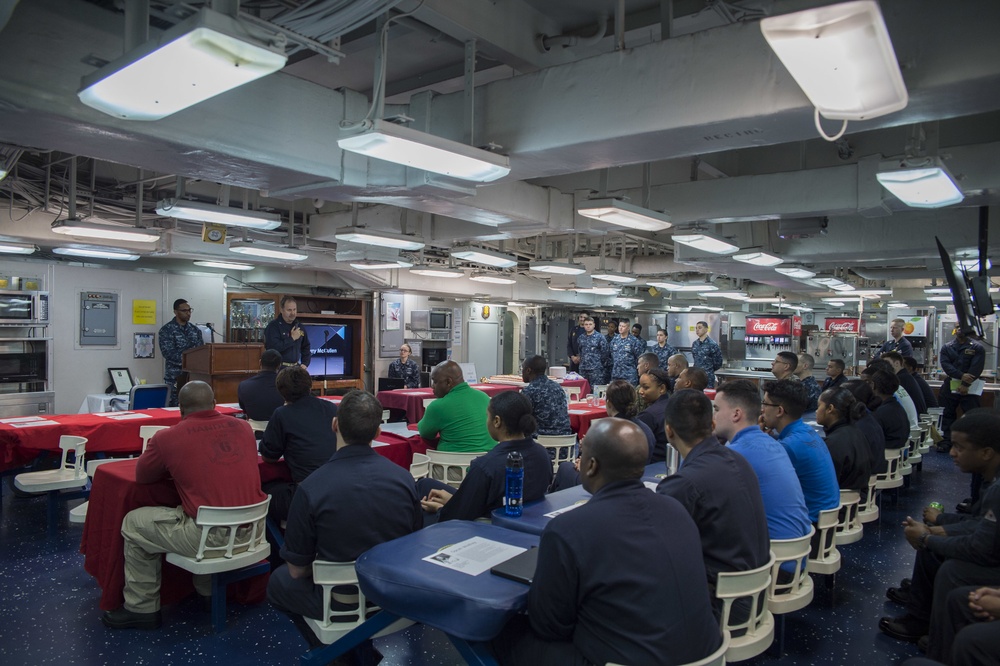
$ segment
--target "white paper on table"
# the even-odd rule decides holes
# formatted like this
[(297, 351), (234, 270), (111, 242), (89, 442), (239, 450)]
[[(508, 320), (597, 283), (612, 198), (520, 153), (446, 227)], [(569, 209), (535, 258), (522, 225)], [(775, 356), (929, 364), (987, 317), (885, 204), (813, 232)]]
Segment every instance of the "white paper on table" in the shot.
[(129, 414), (134, 413), (129, 411), (119, 411), (117, 412), (101, 412), (91, 414), (95, 416), (107, 418), (113, 418), (125, 414)]
[(655, 482), (645, 481), (643, 483), (645, 487), (655, 492), (659, 484)]
[(136, 412), (119, 412), (117, 413), (111, 413), (108, 418), (112, 420), (127, 420), (151, 418), (153, 417), (147, 414)]
[(582, 499), (568, 506), (553, 511), (548, 513), (544, 514), (545, 517), (553, 518), (559, 515), (580, 507), (588, 501), (587, 499)]
[(473, 537), (466, 540), (446, 547), (422, 559), (428, 562), (473, 576), (478, 575), (526, 550), (524, 548), (478, 537)]
[(240, 409), (240, 405), (237, 403), (222, 403), (217, 406), (235, 409)]
[(11, 426), (17, 428), (25, 428), (38, 426), (59, 425), (57, 422), (49, 420), (39, 420), (37, 421), (31, 421), (14, 423), (10, 423)]
[(569, 414), (578, 415), (585, 415), (590, 413), (590, 410), (571, 409), (567, 411)]
[(0, 423), (8, 424), (23, 423), (21, 422), (39, 421), (46, 420), (41, 417), (37, 416), (28, 416), (24, 417), (20, 417), (4, 419), (0, 419)]
[(162, 409), (166, 411), (179, 411), (179, 406), (174, 406), (172, 407), (165, 407), (160, 409)]

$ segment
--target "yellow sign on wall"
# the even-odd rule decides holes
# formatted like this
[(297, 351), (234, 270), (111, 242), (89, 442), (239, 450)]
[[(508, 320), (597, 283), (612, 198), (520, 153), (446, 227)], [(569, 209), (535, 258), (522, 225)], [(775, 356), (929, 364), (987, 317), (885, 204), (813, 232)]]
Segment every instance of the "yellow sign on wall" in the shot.
[(142, 325), (156, 325), (156, 300), (133, 300), (132, 311), (132, 323)]

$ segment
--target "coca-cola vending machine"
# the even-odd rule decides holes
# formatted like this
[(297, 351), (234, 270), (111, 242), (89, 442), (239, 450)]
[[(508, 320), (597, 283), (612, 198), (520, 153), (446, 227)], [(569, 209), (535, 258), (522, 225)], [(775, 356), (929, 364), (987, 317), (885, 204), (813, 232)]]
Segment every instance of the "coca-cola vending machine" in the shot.
[(814, 357), (814, 376), (823, 378), (828, 361), (832, 359), (844, 360), (846, 374), (855, 376), (867, 363), (870, 353), (868, 338), (859, 335), (860, 327), (858, 318), (828, 318), (824, 325), (824, 330), (810, 332), (806, 339), (806, 353)]
[(792, 326), (792, 317), (776, 315), (763, 317), (747, 316), (745, 337), (746, 349), (746, 359), (750, 361), (769, 361), (775, 359), (778, 353), (784, 351), (794, 351), (793, 346), (794, 340)]

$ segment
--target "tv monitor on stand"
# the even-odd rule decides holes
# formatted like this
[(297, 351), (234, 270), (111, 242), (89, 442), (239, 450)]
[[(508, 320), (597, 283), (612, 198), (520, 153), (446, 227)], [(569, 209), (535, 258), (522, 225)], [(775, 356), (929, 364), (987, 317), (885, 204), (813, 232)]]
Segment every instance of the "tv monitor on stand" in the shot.
[(312, 354), (308, 367), (309, 374), (317, 378), (349, 378), (353, 376), (353, 339), (352, 330), (349, 326), (337, 324), (325, 324), (303, 323), (301, 327), (308, 337)]
[(974, 313), (970, 296), (970, 292), (964, 276), (957, 271), (955, 264), (937, 236), (936, 241), (942, 263), (943, 270), (951, 292), (953, 305), (956, 313), (958, 329), (965, 335), (976, 335), (981, 338), (983, 334), (981, 323)]

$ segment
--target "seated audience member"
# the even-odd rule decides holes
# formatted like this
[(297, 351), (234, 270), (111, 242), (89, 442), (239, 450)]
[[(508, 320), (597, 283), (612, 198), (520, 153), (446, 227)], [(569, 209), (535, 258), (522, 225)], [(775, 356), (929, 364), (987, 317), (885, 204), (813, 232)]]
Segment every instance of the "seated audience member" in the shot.
[(870, 362), (862, 373), (863, 377), (869, 378), (876, 372), (880, 370), (896, 377), (896, 383), (897, 387), (894, 393), (894, 396), (903, 408), (908, 420), (910, 428), (918, 426), (918, 417), (915, 404), (908, 394), (899, 383), (894, 367), (887, 361), (879, 359)]
[(879, 405), (874, 412), (874, 416), (882, 428), (885, 438), (885, 449), (897, 450), (906, 445), (909, 436), (910, 426), (905, 411), (896, 398), (895, 393), (898, 387), (898, 380), (894, 374), (880, 370), (866, 375), (873, 393)]
[(534, 580), (528, 593), (528, 615), (516, 615), (492, 643), (501, 665), (618, 663), (639, 666), (688, 663), (708, 656), (720, 645), (719, 628), (712, 615), (697, 530), (690, 517), (674, 499), (647, 491), (640, 481), (648, 450), (640, 429), (622, 419), (605, 419), (595, 422), (582, 442), (580, 467), (584, 488), (594, 496), (584, 505), (551, 519), (542, 534)]
[(806, 390), (809, 398), (806, 411), (809, 412), (815, 412), (818, 405), (818, 399), (821, 392), (820, 386), (812, 374), (814, 366), (814, 358), (808, 354), (803, 353), (798, 355), (797, 360), (797, 365), (794, 374), (802, 383)]
[(793, 352), (783, 351), (777, 353), (776, 357), (772, 362), (771, 366), (772, 374), (779, 380), (786, 379), (795, 380), (799, 379), (795, 375), (795, 371), (798, 366), (798, 357)]
[[(623, 380), (617, 380), (608, 385), (606, 396), (606, 411), (609, 417), (625, 419), (633, 423), (642, 430), (649, 448), (648, 465), (651, 460), (656, 442), (655, 435), (648, 425), (638, 418), (635, 410), (636, 398), (636, 390), (632, 385)], [(549, 492), (554, 492), (575, 486), (580, 485), (579, 464), (579, 458), (573, 462), (561, 462)]]
[(850, 391), (844, 388), (837, 388), (824, 391), (819, 398), (816, 416), (817, 423), (825, 429), (825, 442), (831, 456), (840, 489), (859, 491), (862, 496), (866, 495), (871, 469), (871, 459), (870, 448), (863, 432), (853, 424), (865, 416), (867, 409), (862, 403), (858, 402)]
[(675, 382), (674, 387), (675, 390), (688, 389), (699, 391), (704, 391), (708, 386), (709, 376), (703, 369), (695, 367), (688, 367), (682, 371)]
[(885, 435), (880, 424), (876, 419), (872, 411), (873, 405), (877, 406), (882, 401), (875, 397), (868, 383), (862, 380), (855, 379), (843, 384), (843, 387), (852, 392), (858, 402), (866, 407), (864, 415), (853, 423), (861, 430), (865, 437), (869, 448), (869, 457), (872, 474), (884, 473), (887, 469), (887, 462), (884, 454), (885, 448)]
[(778, 441), (788, 454), (800, 482), (811, 522), (815, 525), (821, 511), (838, 508), (840, 501), (839, 488), (833, 463), (827, 447), (812, 428), (800, 419), (807, 403), (807, 394), (799, 381), (787, 380), (765, 382), (763, 388), (765, 393), (762, 403), (761, 423), (767, 428), (777, 433)]
[(445, 361), (435, 366), (430, 375), (430, 382), (436, 399), (428, 405), (418, 425), (418, 434), (427, 439), (439, 438), (436, 450), (448, 452), (484, 452), (490, 450), (495, 444), (486, 427), (486, 414), (489, 398), (486, 394), (471, 387), (464, 381), (461, 367), (455, 361)]
[(541, 435), (565, 435), (572, 434), (568, 410), (568, 402), (566, 394), (561, 386), (548, 378), (546, 372), (548, 365), (543, 356), (536, 355), (525, 360), (522, 369), (522, 380), (528, 384), (521, 392), (530, 402), (538, 427), (537, 433)]
[(316, 560), (350, 563), (373, 546), (408, 534), (421, 528), (423, 523), (419, 502), (410, 473), (374, 451), (370, 444), (378, 434), (383, 408), (372, 394), (354, 389), (343, 398), (338, 416), (332, 421), (332, 430), (339, 434), (337, 452), (298, 486), (290, 509), (281, 556), (287, 564), (275, 570), (270, 576), (267, 593), (269, 602), (291, 618), (311, 647), (317, 647), (322, 644), (302, 618), (323, 619), (322, 587), (313, 583), (311, 565)]
[(281, 355), (275, 350), (266, 350), (260, 357), (260, 372), (254, 376), (241, 382), (238, 386), (238, 402), (241, 410), (245, 413), (247, 418), (256, 421), (268, 421), (276, 409), (284, 404), (284, 399), (276, 387), (277, 372), (282, 363)]
[[(907, 614), (897, 618), (884, 617), (879, 622), (880, 631), (900, 640), (915, 641), (929, 633), (928, 656), (937, 659), (947, 659), (949, 655), (942, 652), (946, 641), (948, 595), (958, 587), (972, 585), (1000, 585), (1000, 530), (996, 517), (1000, 512), (1000, 484), (992, 482), (983, 494), (976, 519), (955, 524), (933, 527), (909, 517), (904, 522), (904, 533), (908, 543), (917, 551), (909, 589), (891, 588), (887, 591), (888, 598), (906, 606)], [(953, 424), (950, 455), (960, 470), (966, 473), (979, 473), (988, 481), (994, 480), (1000, 467), (1000, 442), (995, 435), (1000, 429), (1000, 414), (988, 409), (976, 409), (969, 412)]]
[[(163, 553), (172, 552), (193, 558), (197, 553), (203, 530), (195, 522), (199, 506), (246, 506), (264, 501), (267, 497), (261, 490), (253, 432), (247, 422), (217, 413), (212, 388), (202, 381), (190, 381), (179, 390), (180, 423), (158, 433), (138, 460), (135, 471), (137, 484), (150, 484), (172, 478), (182, 504), (174, 507), (150, 506), (129, 511), (120, 527), (124, 540), (124, 606), (103, 613), (102, 622), (110, 629), (155, 629), (161, 625), (160, 606), (161, 562)], [(194, 576), (194, 587), (205, 598), (211, 594), (210, 576)]]
[[(1000, 587), (963, 586), (952, 590), (947, 597), (947, 608), (940, 644), (935, 651), (939, 658), (953, 666), (1000, 666)], [(922, 660), (926, 663), (939, 663), (926, 660)]]
[[(668, 358), (667, 367), (668, 376), (670, 377), (671, 391), (676, 390), (675, 384), (681, 373), (689, 367), (688, 359), (683, 354), (675, 353)], [(706, 381), (707, 383), (707, 374)]]
[[(647, 352), (639, 357), (637, 368), (637, 372), (641, 383), (641, 377), (651, 369), (658, 367), (658, 358), (653, 352)], [(649, 403), (643, 398), (641, 389), (639, 390), (637, 396), (636, 411), (640, 413), (648, 407)], [(669, 382), (668, 383), (668, 392), (670, 391)]]
[(903, 361), (905, 366), (917, 384), (924, 399), (925, 404), (927, 408), (937, 408), (938, 406), (934, 392), (920, 373), (916, 359), (912, 357), (904, 357)]
[(653, 368), (640, 377), (638, 392), (648, 406), (636, 417), (647, 425), (653, 433), (656, 439), (656, 444), (650, 460), (651, 463), (662, 462), (666, 460), (668, 442), (666, 432), (664, 428), (664, 413), (670, 397), (669, 390), (669, 379), (666, 372), (657, 368)]
[(453, 519), (468, 520), (489, 516), (490, 512), (504, 505), (506, 482), (506, 464), (508, 454), (516, 451), (522, 454), (524, 472), (523, 499), (525, 503), (542, 499), (552, 480), (552, 464), (548, 451), (531, 437), (536, 427), (536, 421), (532, 414), (531, 404), (526, 397), (516, 392), (509, 391), (497, 394), (490, 399), (487, 411), (487, 426), (489, 434), (498, 444), (488, 452), (472, 461), (466, 476), (457, 489), (435, 479), (425, 478), (417, 481), (417, 492), (422, 497), (421, 504), (425, 511), (438, 514), (439, 522)]
[[(657, 487), (657, 493), (677, 499), (692, 517), (698, 529), (713, 607), (717, 617), (721, 616), (722, 602), (714, 595), (719, 572), (744, 571), (765, 565), (771, 556), (766, 514), (757, 477), (746, 459), (721, 444), (712, 433), (713, 409), (711, 401), (701, 392), (688, 389), (677, 392), (666, 405), (665, 423), (668, 439), (681, 455), (683, 463), (676, 473), (663, 479)], [(733, 620), (738, 622), (749, 617), (750, 604), (748, 599), (739, 599), (732, 605)]]
[(751, 466), (757, 476), (767, 520), (769, 537), (773, 539), (787, 539), (798, 538), (808, 534), (811, 526), (801, 486), (787, 453), (773, 437), (761, 431), (758, 423), (761, 410), (761, 400), (758, 387), (748, 380), (732, 380), (719, 385), (713, 404), (716, 437), (727, 440), (729, 448), (743, 456)]
[(259, 445), (260, 453), (266, 462), (275, 462), (283, 457), (291, 474), (292, 482), (275, 481), (264, 484), (264, 491), (272, 496), (268, 516), (277, 525), (286, 519), (296, 487), (336, 452), (337, 436), (331, 429), (331, 422), (338, 412), (336, 404), (311, 395), (312, 379), (308, 372), (300, 366), (288, 366), (277, 374), (276, 386), (287, 403), (274, 411)]
[(919, 385), (916, 380), (909, 372), (904, 362), (904, 357), (898, 352), (886, 352), (880, 358), (890, 363), (899, 381), (900, 385), (912, 400), (918, 415), (927, 413), (927, 406)]
[(835, 388), (841, 385), (849, 379), (844, 373), (846, 365), (842, 359), (832, 359), (827, 363), (826, 370), (826, 378), (820, 389), (824, 391), (830, 388)]
[(400, 346), (399, 353), (399, 358), (393, 360), (388, 369), (387, 376), (389, 378), (400, 379), (404, 380), (405, 388), (420, 388), (420, 369), (418, 364), (410, 357), (412, 353), (412, 349), (409, 344), (404, 343)]

